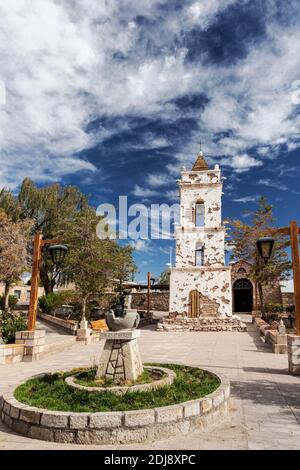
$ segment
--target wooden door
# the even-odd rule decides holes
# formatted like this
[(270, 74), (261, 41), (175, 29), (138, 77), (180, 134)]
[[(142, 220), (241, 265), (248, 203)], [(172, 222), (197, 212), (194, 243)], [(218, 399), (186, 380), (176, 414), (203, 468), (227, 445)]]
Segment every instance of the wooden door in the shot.
[(196, 290), (194, 290), (190, 292), (189, 297), (189, 317), (198, 317), (200, 314), (200, 295), (198, 291)]

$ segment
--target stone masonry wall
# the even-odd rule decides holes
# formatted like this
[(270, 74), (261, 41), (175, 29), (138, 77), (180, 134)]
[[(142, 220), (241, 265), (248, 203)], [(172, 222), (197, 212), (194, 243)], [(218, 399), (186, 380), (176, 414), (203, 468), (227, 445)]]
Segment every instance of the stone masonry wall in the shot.
[(226, 378), (221, 378), (221, 383), (216, 391), (204, 397), (174, 405), (140, 410), (103, 412), (92, 413), (84, 412), (78, 413), (58, 411), (51, 411), (22, 404), (15, 399), (11, 390), (2, 391), (0, 397), (0, 415), (3, 422), (17, 433), (31, 438), (55, 442), (81, 444), (108, 444), (113, 445), (143, 442), (169, 438), (178, 435), (184, 435), (197, 429), (202, 429), (209, 425), (214, 424), (227, 415), (229, 407), (230, 391), (230, 384)]
[[(169, 290), (164, 292), (151, 292), (150, 299), (150, 310), (163, 311), (169, 311)], [(131, 308), (139, 310), (147, 310), (147, 293), (140, 293), (136, 292), (131, 294), (132, 298), (131, 304)]]

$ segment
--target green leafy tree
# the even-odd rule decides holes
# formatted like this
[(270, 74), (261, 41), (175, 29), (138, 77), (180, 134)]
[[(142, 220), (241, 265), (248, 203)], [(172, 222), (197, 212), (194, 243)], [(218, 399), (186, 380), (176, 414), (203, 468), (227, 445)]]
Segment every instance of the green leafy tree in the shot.
[(78, 213), (69, 225), (67, 243), (69, 247), (68, 259), (66, 264), (69, 271), (67, 274), (68, 278), (74, 282), (77, 289), (80, 293), (82, 301), (82, 319), (86, 317), (87, 305), (88, 301), (96, 294), (102, 294), (110, 282), (117, 277), (123, 278), (133, 265), (130, 259), (131, 250), (124, 250), (114, 241), (109, 239), (105, 240), (100, 240), (97, 236), (96, 227), (100, 219), (92, 208), (88, 208), (84, 212)]
[(160, 274), (159, 280), (159, 284), (169, 286), (170, 284), (170, 270), (171, 269), (167, 268)]
[(8, 217), (6, 213), (1, 210), (0, 213), (0, 281), (4, 282), (5, 286), (4, 299), (4, 309), (7, 310), (9, 306), (9, 290), (11, 285), (19, 280), (22, 274), (26, 269), (28, 265), (27, 247), (29, 232), (31, 224), (30, 221), (14, 221)]
[[(25, 178), (22, 184), (18, 199), (20, 210), (20, 217), (25, 219), (29, 218), (34, 221), (33, 232), (40, 231), (45, 239), (60, 239), (64, 240), (69, 237), (67, 231), (69, 226), (69, 222), (79, 213), (88, 207), (87, 197), (83, 195), (77, 187), (71, 186), (63, 186), (57, 183), (39, 188), (29, 179)], [(64, 273), (55, 271), (53, 264), (45, 249), (43, 251), (40, 273), (41, 282), (44, 287), (46, 294), (53, 292), (59, 273), (62, 278)]]
[(266, 198), (261, 197), (256, 211), (249, 214), (250, 220), (248, 224), (243, 221), (237, 220), (232, 220), (230, 233), (231, 237), (231, 243), (233, 247), (232, 256), (232, 260), (243, 259), (251, 263), (250, 278), (257, 283), (260, 301), (261, 313), (265, 313), (264, 291), (263, 287), (279, 279), (286, 279), (289, 275), (291, 266), (285, 249), (288, 244), (285, 237), (280, 234), (274, 234), (275, 242), (271, 258), (266, 266), (257, 251), (256, 244), (257, 239), (266, 235), (268, 229), (272, 227), (275, 221), (273, 214), (273, 206), (267, 202)]
[(124, 282), (132, 279), (134, 273), (136, 272), (137, 268), (134, 262), (132, 257), (134, 249), (130, 245), (126, 246), (121, 246), (115, 243), (112, 246), (112, 255), (114, 259), (115, 269), (115, 279), (117, 279), (119, 283), (119, 290), (121, 294)]

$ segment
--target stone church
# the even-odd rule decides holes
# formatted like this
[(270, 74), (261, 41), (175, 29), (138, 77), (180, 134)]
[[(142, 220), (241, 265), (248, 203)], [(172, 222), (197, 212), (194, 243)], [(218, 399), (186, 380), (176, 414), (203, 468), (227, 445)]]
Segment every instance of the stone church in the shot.
[(221, 212), (222, 181), (221, 172), (218, 165), (210, 170), (201, 151), (197, 158), (192, 170), (182, 169), (179, 182), (180, 204), (180, 223), (176, 230), (176, 266), (171, 269), (170, 284), (170, 314), (180, 314), (191, 317), (219, 317), (223, 318), (231, 317), (232, 311), (231, 267), (225, 265), (225, 228), (222, 223)]

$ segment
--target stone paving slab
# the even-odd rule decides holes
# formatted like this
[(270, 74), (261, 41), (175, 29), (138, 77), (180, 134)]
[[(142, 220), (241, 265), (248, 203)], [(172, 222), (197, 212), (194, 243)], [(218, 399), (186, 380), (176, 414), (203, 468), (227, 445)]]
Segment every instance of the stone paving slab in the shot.
[[(151, 326), (142, 328), (139, 343), (143, 361), (174, 362), (206, 367), (229, 378), (231, 382), (231, 402), (229, 416), (222, 422), (203, 431), (198, 431), (185, 436), (146, 444), (110, 446), (83, 446), (67, 444), (57, 444), (23, 437), (15, 434), (0, 422), (0, 449), (151, 449), (168, 449), (172, 450), (199, 449), (300, 449), (300, 378), (287, 374), (287, 356), (272, 354), (267, 346), (262, 343), (252, 325), (248, 323), (248, 333), (214, 332), (185, 333), (173, 332), (163, 333), (157, 332)], [(103, 343), (87, 345), (78, 344), (69, 350), (52, 355), (37, 362), (0, 366), (0, 390), (8, 388), (12, 389), (27, 376), (46, 371), (63, 370), (75, 367), (97, 364)], [(249, 317), (242, 320), (249, 322)]]

